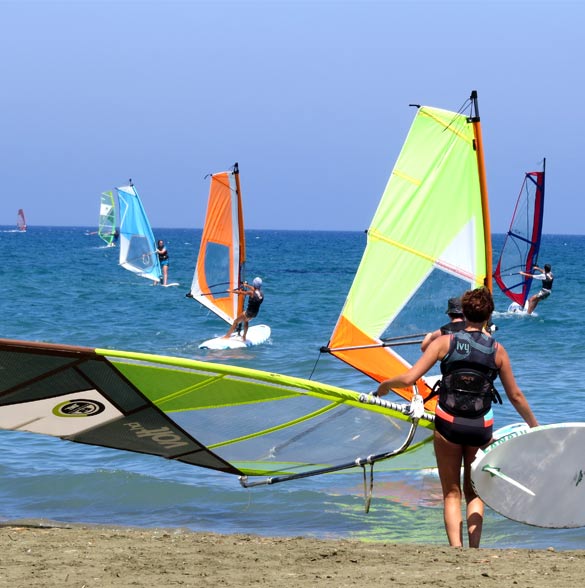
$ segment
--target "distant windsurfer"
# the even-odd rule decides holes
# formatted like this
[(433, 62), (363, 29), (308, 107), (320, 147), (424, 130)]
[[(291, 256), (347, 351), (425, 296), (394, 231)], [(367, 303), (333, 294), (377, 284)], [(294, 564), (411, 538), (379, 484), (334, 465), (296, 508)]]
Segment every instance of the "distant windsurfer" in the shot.
[(168, 277), (169, 257), (167, 249), (163, 240), (158, 240), (157, 245), (157, 252), (162, 272), (162, 282), (163, 286), (167, 286)]
[(251, 285), (246, 282), (243, 283), (241, 288), (232, 291), (234, 292), (249, 297), (247, 308), (241, 314), (236, 317), (224, 338), (229, 338), (240, 323), (244, 324), (242, 336), (242, 340), (246, 341), (246, 337), (250, 320), (257, 316), (261, 305), (264, 300), (264, 295), (262, 289), (262, 279), (259, 277), (255, 277)]
[(461, 306), (461, 297), (455, 297), (448, 300), (448, 306), (445, 312), (449, 317), (450, 321), (434, 331), (426, 334), (421, 345), (421, 351), (425, 351), (432, 341), (439, 337), (439, 336), (463, 330), (466, 325)]
[[(471, 465), (479, 448), (491, 443), (494, 421), (491, 403), (499, 398), (493, 384), (498, 374), (510, 403), (530, 427), (536, 427), (538, 423), (523, 393), (515, 381), (509, 357), (503, 346), (485, 332), (484, 328), (494, 309), (492, 294), (485, 287), (464, 293), (461, 303), (466, 325), (465, 330), (439, 337), (432, 342), (417, 362), (407, 372), (380, 383), (377, 392), (381, 397), (393, 389), (410, 387), (433, 367), (437, 361), (441, 362), (442, 379), (438, 388), (438, 402), (435, 414), (434, 447), (444, 500), (444, 522), (450, 546), (463, 547), (461, 499), (464, 495), (467, 507), (466, 517), (469, 547), (479, 548), (483, 522), (484, 505), (471, 484)], [(462, 495), (461, 482), (461, 465), (464, 469)]]
[(527, 314), (532, 314), (539, 302), (549, 297), (552, 289), (554, 278), (552, 272), (552, 268), (550, 264), (545, 264), (543, 269), (537, 266), (533, 266), (533, 269), (541, 273), (536, 274), (532, 274), (520, 271), (521, 275), (542, 281), (542, 286), (539, 292), (531, 297), (528, 302)]

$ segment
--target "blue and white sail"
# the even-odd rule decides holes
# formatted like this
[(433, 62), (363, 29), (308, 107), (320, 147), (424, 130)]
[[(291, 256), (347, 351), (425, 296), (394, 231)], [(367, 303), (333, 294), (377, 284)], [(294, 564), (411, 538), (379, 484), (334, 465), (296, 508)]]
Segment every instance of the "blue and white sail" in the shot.
[(118, 196), (120, 229), (120, 248), (119, 263), (124, 268), (143, 277), (158, 283), (161, 279), (161, 268), (156, 248), (155, 238), (141, 201), (134, 186), (130, 181), (129, 185), (116, 188)]

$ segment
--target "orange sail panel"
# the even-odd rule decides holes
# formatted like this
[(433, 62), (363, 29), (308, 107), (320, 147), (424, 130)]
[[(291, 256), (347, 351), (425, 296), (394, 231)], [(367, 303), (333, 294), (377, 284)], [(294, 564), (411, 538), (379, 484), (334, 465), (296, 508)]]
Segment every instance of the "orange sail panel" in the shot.
[(244, 297), (232, 292), (239, 287), (243, 279), (243, 269), (245, 261), (245, 243), (241, 194), (240, 189), (238, 167), (236, 163), (232, 171), (220, 172), (211, 176), (211, 180), (206, 217), (193, 280), (190, 293), (193, 298), (230, 324), (243, 309)]

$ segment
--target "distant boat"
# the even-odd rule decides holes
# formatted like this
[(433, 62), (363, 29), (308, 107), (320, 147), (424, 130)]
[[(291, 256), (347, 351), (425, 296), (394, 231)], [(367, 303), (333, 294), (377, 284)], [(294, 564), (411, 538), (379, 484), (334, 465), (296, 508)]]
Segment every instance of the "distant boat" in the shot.
[(119, 235), (116, 229), (116, 209), (114, 192), (111, 190), (102, 193), (100, 196), (100, 204), (98, 228), (98, 236), (109, 246), (114, 246)]
[(529, 296), (532, 278), (523, 276), (519, 272), (532, 273), (535, 265), (537, 265), (542, 233), (545, 186), (545, 169), (546, 159), (544, 159), (542, 171), (526, 172), (521, 188), (495, 271), (494, 278), (501, 291), (512, 301), (508, 311), (518, 311), (524, 309)]
[[(191, 289), (187, 296), (191, 297), (214, 313), (230, 325), (243, 310), (245, 296), (233, 292), (243, 284), (246, 252), (242, 203), (238, 164), (236, 163), (231, 171), (222, 172), (211, 175), (210, 189), (206, 217)], [(249, 328), (245, 343), (236, 332), (230, 339), (219, 337), (202, 343), (200, 347), (219, 349), (242, 347), (265, 342), (270, 337), (270, 328), (265, 325), (254, 325)]]
[(149, 222), (138, 194), (134, 186), (130, 180), (129, 185), (116, 188), (119, 206), (120, 228), (120, 243), (119, 262), (122, 267), (140, 276), (151, 280), (156, 283), (161, 282), (161, 268), (157, 252), (155, 239)]
[(27, 231), (27, 227), (24, 213), (23, 209), (19, 209), (17, 213), (16, 228), (17, 226), (18, 231), (22, 232), (26, 232)]

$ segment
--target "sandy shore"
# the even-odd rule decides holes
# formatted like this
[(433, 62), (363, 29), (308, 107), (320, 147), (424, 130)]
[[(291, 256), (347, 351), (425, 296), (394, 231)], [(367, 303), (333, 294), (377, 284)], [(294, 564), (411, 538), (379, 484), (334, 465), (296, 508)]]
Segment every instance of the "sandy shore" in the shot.
[(0, 529), (2, 552), (0, 562), (0, 587), (75, 587), (82, 588), (118, 586), (137, 587), (196, 586), (247, 587), (257, 585), (307, 588), (316, 586), (347, 587), (461, 587), (565, 588), (582, 584), (585, 573), (585, 551), (465, 549), (452, 549), (448, 547), (377, 543), (342, 540), (319, 540), (307, 538), (269, 538), (247, 535), (222, 535), (165, 529), (143, 529), (85, 526), (40, 527), (35, 525), (4, 524)]

